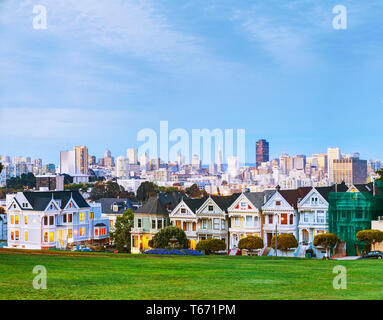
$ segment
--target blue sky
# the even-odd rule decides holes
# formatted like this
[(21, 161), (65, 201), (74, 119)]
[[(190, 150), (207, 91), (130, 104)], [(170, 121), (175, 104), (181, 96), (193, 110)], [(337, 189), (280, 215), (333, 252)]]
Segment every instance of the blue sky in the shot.
[[(138, 131), (144, 128), (159, 130), (159, 120), (169, 121), (169, 129), (183, 128), (189, 131), (193, 129), (246, 129), (247, 162), (254, 162), (255, 140), (265, 137), (270, 143), (271, 157), (278, 157), (282, 152), (310, 155), (337, 146), (347, 153), (359, 151), (364, 159), (383, 159), (382, 137), (383, 101), (383, 41), (383, 2), (376, 0), (363, 1), (271, 0), (264, 1), (226, 0), (163, 0), (159, 1), (107, 0), (59, 0), (19, 1), (1, 0), (0, 5), (0, 126), (2, 133), (0, 155), (26, 155), (43, 158), (44, 162), (58, 162), (59, 152), (75, 145), (87, 145), (91, 154), (100, 158), (108, 147), (114, 156), (124, 155), (126, 148), (140, 146), (136, 139)], [(333, 6), (344, 4), (348, 11), (348, 30), (335, 30), (332, 26)], [(47, 7), (47, 30), (36, 30), (32, 27), (33, 7), (36, 3)]]

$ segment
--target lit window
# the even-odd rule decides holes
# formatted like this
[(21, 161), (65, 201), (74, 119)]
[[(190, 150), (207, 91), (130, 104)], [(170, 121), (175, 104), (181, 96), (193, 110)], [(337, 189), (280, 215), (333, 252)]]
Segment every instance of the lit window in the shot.
[(54, 232), (50, 232), (49, 235), (49, 242), (54, 242)]
[(85, 227), (81, 227), (80, 230), (80, 236), (85, 236)]
[(281, 214), (281, 224), (283, 225), (287, 225), (288, 223), (287, 214)]
[(68, 214), (68, 223), (71, 223), (72, 221), (72, 214)]
[(48, 242), (48, 232), (44, 232), (44, 242)]
[(19, 231), (16, 231), (15, 234), (15, 240), (19, 240)]
[(19, 216), (17, 215), (15, 215), (15, 224), (19, 224)]
[(25, 241), (28, 241), (28, 233), (29, 232), (25, 231)]
[(14, 233), (15, 232), (11, 231), (11, 240), (14, 240)]
[(28, 223), (28, 216), (24, 216), (24, 222), (26, 226)]
[(72, 239), (73, 235), (72, 234), (72, 229), (68, 229), (68, 239)]
[(9, 216), (11, 217), (11, 224), (14, 224), (14, 216), (13, 215)]
[(89, 215), (89, 219), (93, 219), (94, 217), (94, 212), (90, 212)]
[(85, 213), (80, 213), (79, 217), (80, 221), (85, 221)]
[(95, 228), (95, 236), (98, 236), (98, 228)]

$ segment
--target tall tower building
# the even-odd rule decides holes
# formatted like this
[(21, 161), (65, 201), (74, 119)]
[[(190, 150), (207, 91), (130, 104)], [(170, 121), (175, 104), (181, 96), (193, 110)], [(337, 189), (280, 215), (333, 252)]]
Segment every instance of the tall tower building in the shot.
[(78, 172), (79, 173), (88, 175), (88, 148), (85, 146), (76, 146), (75, 145), (74, 150), (76, 154), (76, 164)]
[(349, 186), (353, 184), (362, 184), (366, 183), (367, 177), (367, 160), (361, 160), (356, 157), (348, 157), (350, 158), (338, 159), (334, 159), (332, 166), (333, 178), (333, 182), (339, 184), (345, 182)]
[(78, 171), (76, 157), (76, 152), (73, 150), (69, 151), (61, 151), (60, 154), (60, 167), (59, 172), (60, 174), (64, 174), (73, 175), (78, 174)]
[(137, 149), (133, 148), (129, 148), (128, 150), (127, 148), (127, 159), (129, 164), (138, 164), (138, 153)]
[(338, 160), (342, 158), (340, 150), (340, 148), (336, 147), (338, 148), (328, 148), (328, 152), (327, 156), (328, 162), (328, 175), (330, 183), (334, 183), (335, 181), (333, 171), (333, 162), (334, 160)]
[(195, 154), (194, 156), (193, 154), (192, 161), (192, 168), (195, 170), (200, 170), (201, 168), (201, 162), (199, 156)]
[(218, 148), (216, 158), (216, 170), (218, 173), (222, 173), (223, 171), (222, 165), (223, 161), (223, 159), (221, 145), (218, 145)]
[(256, 165), (257, 167), (261, 165), (262, 162), (266, 162), (269, 161), (269, 144), (266, 140), (262, 139), (261, 139), (256, 142)]

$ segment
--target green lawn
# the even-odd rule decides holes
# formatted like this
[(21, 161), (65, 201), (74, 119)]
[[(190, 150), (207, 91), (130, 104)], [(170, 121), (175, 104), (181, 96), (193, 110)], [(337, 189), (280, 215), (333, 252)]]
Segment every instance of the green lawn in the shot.
[[(329, 261), (286, 258), (207, 256), (198, 257), (176, 256), (158, 256), (111, 254), (97, 254), (57, 255), (7, 252), (0, 250), (0, 299), (206, 299), (377, 299), (383, 299), (383, 262), (378, 260), (342, 261)], [(34, 265), (43, 265), (48, 269), (47, 290), (36, 290), (32, 288), (32, 281), (35, 276), (32, 272)], [(347, 290), (334, 290), (332, 284), (335, 275), (332, 273), (333, 267), (340, 264), (347, 268), (348, 286)]]

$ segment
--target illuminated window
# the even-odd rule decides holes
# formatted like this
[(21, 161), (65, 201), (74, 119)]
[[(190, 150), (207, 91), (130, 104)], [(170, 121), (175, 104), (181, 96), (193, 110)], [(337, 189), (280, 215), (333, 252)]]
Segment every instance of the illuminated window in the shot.
[(15, 232), (11, 231), (11, 240), (14, 240), (14, 233)]
[(85, 221), (85, 213), (80, 213), (79, 217), (80, 221)]
[(13, 215), (9, 216), (11, 217), (11, 224), (14, 224), (14, 216)]
[(28, 216), (24, 216), (24, 222), (26, 226), (28, 223)]
[(16, 231), (15, 234), (15, 240), (19, 240), (19, 231)]
[(19, 224), (19, 216), (17, 215), (15, 215), (15, 224)]
[(95, 228), (95, 236), (98, 236), (98, 228)]
[(68, 229), (68, 239), (72, 239), (73, 235), (72, 234), (72, 229)]
[(44, 232), (44, 242), (48, 242), (48, 232)]
[(85, 227), (81, 227), (80, 230), (80, 236), (85, 236)]
[(110, 227), (113, 228), (114, 226), (114, 221), (112, 220), (110, 220)]
[(72, 214), (68, 214), (68, 223), (71, 223), (72, 221)]
[(288, 223), (287, 214), (281, 214), (281, 224), (283, 225), (287, 225)]
[(25, 241), (28, 241), (28, 233), (29, 232), (25, 231)]
[(50, 232), (49, 235), (49, 242), (54, 242), (54, 232)]
[(89, 215), (89, 219), (93, 219), (94, 217), (94, 212), (90, 212)]

